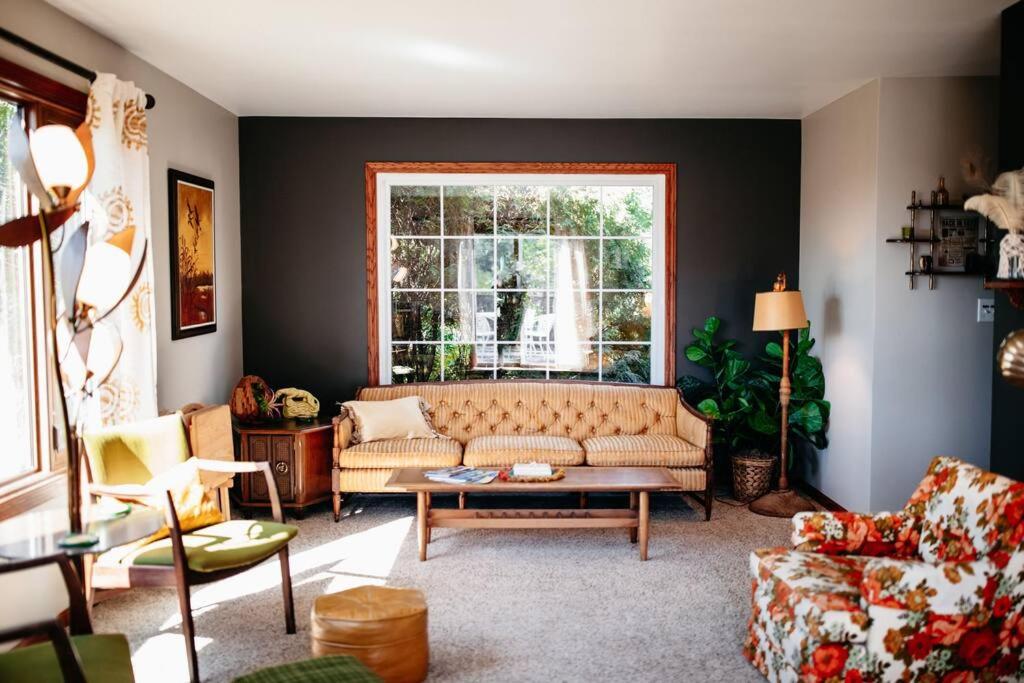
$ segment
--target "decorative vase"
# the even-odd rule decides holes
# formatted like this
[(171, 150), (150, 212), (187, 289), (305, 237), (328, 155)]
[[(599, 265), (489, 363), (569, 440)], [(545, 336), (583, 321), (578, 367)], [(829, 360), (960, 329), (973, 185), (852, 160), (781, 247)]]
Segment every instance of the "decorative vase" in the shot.
[(242, 378), (233, 390), (230, 403), (230, 408), (233, 416), (239, 421), (245, 423), (252, 423), (278, 417), (279, 413), (274, 402), (274, 393), (263, 379), (254, 375), (249, 375)]
[(1024, 279), (1024, 234), (1011, 232), (1002, 238), (1000, 245), (1000, 256), (997, 277), (1001, 279)]
[(734, 498), (741, 502), (748, 502), (756, 499), (767, 493), (771, 488), (776, 458), (759, 450), (747, 450), (736, 453), (732, 456), (732, 466)]

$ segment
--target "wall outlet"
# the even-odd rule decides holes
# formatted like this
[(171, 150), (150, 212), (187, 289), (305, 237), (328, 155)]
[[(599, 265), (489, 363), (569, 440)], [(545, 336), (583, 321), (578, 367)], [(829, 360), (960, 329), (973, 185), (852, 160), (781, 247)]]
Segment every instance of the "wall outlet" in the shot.
[(979, 298), (977, 301), (977, 323), (990, 323), (994, 322), (995, 308), (995, 303), (993, 299), (985, 298)]

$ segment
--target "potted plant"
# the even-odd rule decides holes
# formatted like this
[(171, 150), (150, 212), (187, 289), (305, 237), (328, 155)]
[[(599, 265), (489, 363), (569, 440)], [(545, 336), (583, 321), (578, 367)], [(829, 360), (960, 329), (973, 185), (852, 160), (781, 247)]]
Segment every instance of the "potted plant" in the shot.
[[(817, 449), (825, 449), (828, 444), (826, 433), (830, 414), (830, 402), (824, 399), (825, 381), (821, 361), (810, 353), (816, 341), (810, 338), (810, 323), (807, 328), (799, 330), (798, 336), (790, 341), (790, 364), (791, 395), (788, 422), (790, 436), (788, 456), (791, 468), (798, 444), (810, 445)], [(752, 373), (751, 389), (762, 398), (757, 403), (759, 410), (749, 418), (751, 426), (764, 435), (773, 443), (777, 443), (781, 420), (778, 388), (781, 377), (783, 352), (780, 342), (770, 342), (765, 347), (765, 354), (761, 359), (760, 367)]]
[[(736, 350), (736, 340), (716, 341), (721, 320), (713, 316), (706, 319), (703, 328), (693, 328), (694, 341), (685, 348), (686, 359), (708, 370), (711, 379), (703, 379), (690, 375), (681, 377), (677, 383), (687, 401), (714, 421), (713, 444), (731, 457), (734, 495), (740, 501), (749, 501), (767, 492), (772, 482), (781, 417), (778, 389), (781, 376), (782, 348), (778, 342), (770, 342), (756, 367)], [(827, 446), (826, 432), (831, 405), (824, 398), (824, 376), (820, 360), (809, 354), (815, 343), (807, 327), (790, 343), (792, 392), (788, 420), (791, 436), (789, 447), (791, 451), (801, 442), (821, 449)]]
[(687, 401), (701, 412), (713, 420), (713, 443), (718, 451), (728, 454), (732, 462), (734, 498), (745, 502), (764, 494), (771, 485), (774, 459), (766, 449), (770, 431), (758, 422), (771, 413), (771, 406), (762, 405), (767, 400), (773, 400), (763, 392), (757, 390), (757, 386), (764, 381), (753, 367), (736, 349), (736, 340), (716, 341), (721, 322), (717, 317), (711, 316), (705, 320), (703, 328), (695, 328), (691, 331), (695, 340), (684, 349), (687, 359), (710, 372), (710, 379), (703, 379), (690, 375), (683, 376), (677, 383)]

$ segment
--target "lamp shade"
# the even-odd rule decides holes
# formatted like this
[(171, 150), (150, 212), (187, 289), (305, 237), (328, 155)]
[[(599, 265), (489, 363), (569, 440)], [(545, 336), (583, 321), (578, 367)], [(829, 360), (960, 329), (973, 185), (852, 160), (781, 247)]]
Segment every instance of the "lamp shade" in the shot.
[(83, 185), (89, 177), (89, 163), (81, 142), (71, 128), (63, 125), (46, 125), (38, 128), (32, 133), (29, 144), (31, 155), (40, 179), (47, 190), (58, 188), (74, 189)]
[(797, 289), (790, 291), (775, 291), (756, 294), (753, 327), (753, 331), (777, 331), (804, 328), (808, 327), (808, 320), (804, 307), (801, 294)]

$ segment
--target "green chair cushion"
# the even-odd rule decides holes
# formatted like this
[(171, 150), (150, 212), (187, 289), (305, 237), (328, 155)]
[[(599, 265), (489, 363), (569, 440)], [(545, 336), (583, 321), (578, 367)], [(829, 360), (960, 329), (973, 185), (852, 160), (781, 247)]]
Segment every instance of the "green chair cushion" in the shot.
[[(128, 642), (122, 634), (72, 636), (72, 643), (78, 654), (88, 681), (101, 681), (105, 683), (133, 683), (134, 679)], [(60, 683), (64, 681), (53, 645), (49, 641), (39, 644), (13, 650), (0, 654), (0, 681), (7, 683)]]
[[(231, 520), (190, 532), (182, 536), (189, 568), (198, 572), (211, 572), (252, 565), (276, 553), (290, 541), (299, 532), (296, 526), (265, 521)], [(165, 538), (146, 545), (132, 552), (124, 561), (135, 565), (158, 566), (173, 566), (173, 557), (170, 538)]]
[(92, 482), (109, 485), (132, 484), (145, 484), (155, 476), (188, 459), (190, 455), (187, 437), (179, 414), (165, 416), (133, 423), (88, 431), (82, 436), (90, 466)]
[(380, 683), (381, 679), (353, 657), (344, 655), (330, 655), (263, 669), (234, 679), (233, 683)]

